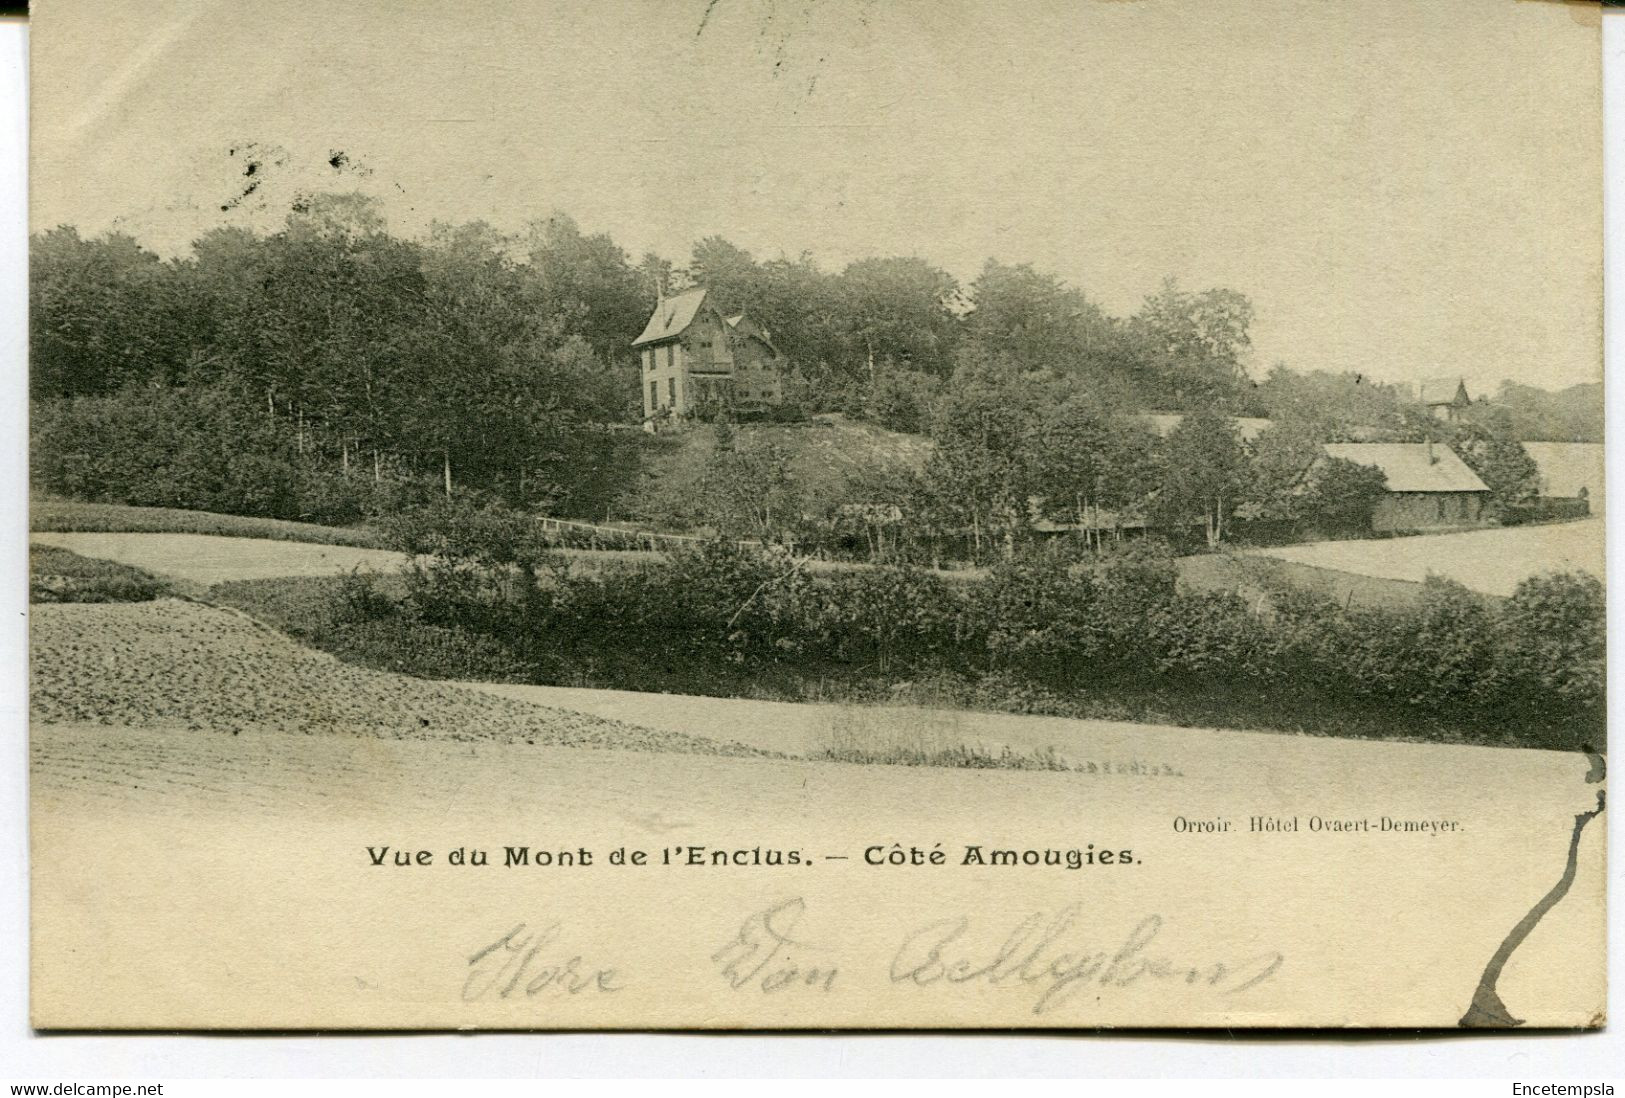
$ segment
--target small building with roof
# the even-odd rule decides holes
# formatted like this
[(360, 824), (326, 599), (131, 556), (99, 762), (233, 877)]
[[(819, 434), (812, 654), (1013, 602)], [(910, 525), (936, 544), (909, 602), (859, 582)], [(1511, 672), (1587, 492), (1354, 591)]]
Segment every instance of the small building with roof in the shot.
[(1416, 386), (1417, 402), (1427, 408), (1430, 415), (1439, 420), (1454, 421), (1472, 403), (1463, 379), (1459, 376), (1427, 379), (1418, 382)]
[(1452, 448), (1439, 443), (1424, 442), (1416, 443), (1329, 443), (1322, 446), (1325, 456), (1377, 468), (1384, 474), (1388, 494), (1373, 509), (1372, 529), (1378, 531), (1420, 530), (1473, 525), (1482, 520), (1489, 489)]
[(643, 331), (631, 344), (639, 357), (645, 420), (651, 423), (662, 417), (687, 418), (708, 404), (747, 408), (779, 403), (783, 398), (787, 363), (763, 327), (745, 314), (724, 315), (703, 286), (659, 298)]

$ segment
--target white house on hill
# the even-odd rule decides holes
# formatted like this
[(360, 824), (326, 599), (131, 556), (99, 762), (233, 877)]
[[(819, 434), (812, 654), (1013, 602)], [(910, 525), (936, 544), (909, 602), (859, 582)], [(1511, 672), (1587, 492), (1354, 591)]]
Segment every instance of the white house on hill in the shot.
[(713, 401), (740, 405), (777, 403), (783, 399), (784, 377), (788, 364), (762, 327), (743, 314), (727, 316), (713, 304), (705, 288), (698, 287), (667, 297), (661, 297), (643, 331), (631, 344), (639, 355), (645, 420), (652, 422), (661, 415), (681, 417), (691, 414), (698, 406)]

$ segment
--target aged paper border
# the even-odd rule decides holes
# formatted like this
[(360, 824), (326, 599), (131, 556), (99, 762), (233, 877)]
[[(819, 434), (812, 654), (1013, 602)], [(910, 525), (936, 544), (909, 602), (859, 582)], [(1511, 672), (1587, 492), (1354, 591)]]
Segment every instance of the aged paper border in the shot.
[[(1272, 1054), (1271, 1063), (1287, 1072), (1292, 1062), (1319, 1075), (1344, 1056), (1365, 1049), (1357, 1058), (1362, 1068), (1374, 1066), (1375, 1053), (1397, 1052), (1399, 1060), (1424, 1059), (1404, 1055), (1407, 1048), (1414, 1051), (1418, 1046), (1392, 1046), (1382, 1039), (1332, 1045), (1324, 1040), (1285, 1043), (1272, 1039), (1249, 1040), (1229, 1047), (1207, 1039), (1191, 1042), (1162, 1036), (1150, 1041), (1136, 1038), (1091, 1038), (1085, 1047), (1054, 1041), (1049, 1048), (1061, 1054), (1057, 1060), (1079, 1066), (1080, 1053), (1097, 1063), (1108, 1054), (1121, 1073), (1134, 1075), (1133, 1065), (1153, 1068), (1155, 1074), (1179, 1074), (1180, 1062), (1211, 1071), (1216, 1066), (1256, 1073), (1261, 1052), (1267, 1046)], [(1037, 1037), (994, 1038), (965, 1036), (948, 1039), (921, 1036), (897, 1039), (852, 1037), (783, 1042), (766, 1037), (738, 1037), (719, 1043), (714, 1038), (696, 1037), (617, 1038), (598, 1036), (559, 1036), (544, 1038), (554, 1046), (574, 1049), (584, 1065), (601, 1055), (608, 1040), (618, 1041), (614, 1056), (626, 1067), (629, 1041), (657, 1049), (677, 1041), (704, 1056), (705, 1066), (715, 1069), (718, 1059), (730, 1059), (742, 1052), (761, 1066), (782, 1070), (789, 1059), (823, 1061), (833, 1050), (806, 1057), (785, 1055), (805, 1046), (825, 1046), (829, 1040), (841, 1041), (849, 1064), (851, 1053), (882, 1039), (889, 1048), (914, 1048), (906, 1060), (938, 1072), (976, 1046), (980, 1055), (965, 1057), (972, 1063), (1016, 1042), (1023, 1046)], [(1625, 1040), (1616, 1032), (1605, 1035), (1579, 1035), (1555, 1038), (1522, 1035), (1449, 1041), (1443, 1049), (1433, 1045), (1427, 1061), (1461, 1061), (1456, 1073), (1470, 1071), (1470, 1062), (1501, 1059), (1521, 1054), (1559, 1066), (1567, 1076), (1581, 1071), (1586, 1060), (1605, 1065)], [(1620, 129), (1625, 129), (1625, 18), (1617, 14), (1605, 20), (1604, 47), (1610, 62), (1606, 70), (1610, 124), (1609, 140), (1606, 151), (1610, 182), (1619, 178), (1622, 162)], [(1625, 197), (1614, 184), (1606, 195), (1610, 211), (1609, 282), (1609, 316), (1610, 376), (1616, 375), (1615, 364), (1625, 356), (1625, 339), (1617, 334), (1624, 309), (1620, 287), (1625, 268)], [(25, 814), (25, 779), (19, 740), (12, 740), (4, 770), (6, 812), (2, 834), (9, 854), (22, 848)], [(20, 432), (7, 435), (4, 484), (13, 514), (21, 514), (25, 499), (26, 450)], [(309, 1060), (301, 1059), (302, 1070), (320, 1073), (322, 1061), (337, 1069), (351, 1039), (410, 1048), (405, 1038), (377, 1037), (312, 1041)], [(48, 1039), (33, 1038), (24, 1042), (24, 1052), (32, 1057), (35, 1045), (44, 1048), (56, 1063), (83, 1062), (79, 1055), (113, 1039), (74, 1036)], [(504, 1055), (491, 1045), (512, 1047), (516, 1056), (533, 1057), (535, 1037), (492, 1037), (481, 1039), (479, 1051), (470, 1050), (487, 1070)], [(19, 695), (21, 660), (7, 660), (6, 691), (0, 695), (0, 711), (15, 723), (15, 714), (26, 711), (25, 692)], [(21, 961), (27, 946), (20, 919), (13, 923), (13, 902), (5, 904), (6, 930), (0, 958)], [(22, 574), (26, 560), (26, 537), (14, 527), (13, 536), (4, 542), (4, 557), (14, 580)], [(240, 1046), (229, 1054), (230, 1062), (241, 1064), (243, 1052), (252, 1053), (265, 1042), (234, 1038), (208, 1040), (215, 1047), (209, 1059), (224, 1065), (225, 1044)], [(1616, 910), (1610, 938), (1611, 985), (1619, 988), (1621, 976), (1620, 921)], [(8, 1044), (22, 1015), (20, 1002), (15, 1004), (7, 987), (4, 1030)], [(0, 638), (9, 656), (18, 652), (18, 615), (7, 615), (12, 625)], [(1617, 394), (1610, 395), (1610, 434), (1625, 428)], [(27, 964), (0, 964), (0, 968), (14, 974), (13, 980), (23, 992)], [(266, 1049), (252, 1059), (286, 1064), (287, 1050)], [(443, 1072), (452, 1065), (435, 1059), (431, 1049), (426, 1057), (410, 1057)], [(20, 418), (21, 399), (4, 403), (13, 427)], [(1625, 462), (1619, 459), (1617, 445), (1610, 452), (1610, 476), (1619, 475)], [(1617, 600), (1610, 621), (1617, 635), (1625, 621)], [(20, 888), (15, 895), (16, 915), (23, 916), (26, 892)], [(1617, 885), (1625, 881), (1616, 858), (1609, 883)], [(7, 377), (14, 396), (20, 396), (20, 378), (14, 373)], [(1622, 839), (1617, 821), (1609, 824), (1610, 839), (1616, 843)], [(121, 1040), (174, 1042), (175, 1038), (119, 1038)], [(12, 879), (24, 883), (23, 866), (17, 865)], [(1618, 545), (1620, 530), (1611, 527), (1610, 545)], [(387, 1057), (388, 1063), (402, 1064), (399, 1051)], [(1625, 707), (1617, 697), (1612, 706), (1615, 716)], [(182, 1044), (200, 1045), (200, 1038), (180, 1038)], [(1621, 554), (1611, 550), (1610, 565), (1617, 564)], [(206, 1074), (208, 1069), (193, 1069), (186, 1074)], [(9, 590), (14, 594), (22, 589), (18, 581)], [(14, 306), (7, 314), (8, 322), (18, 310)], [(7, 100), (20, 107), (21, 97)], [(8, 339), (15, 333), (7, 327)], [(597, 1044), (597, 1053), (587, 1050)], [(1067, 1056), (1069, 1047), (1078, 1051)], [(1616, 1046), (1607, 1052), (1604, 1045)]]

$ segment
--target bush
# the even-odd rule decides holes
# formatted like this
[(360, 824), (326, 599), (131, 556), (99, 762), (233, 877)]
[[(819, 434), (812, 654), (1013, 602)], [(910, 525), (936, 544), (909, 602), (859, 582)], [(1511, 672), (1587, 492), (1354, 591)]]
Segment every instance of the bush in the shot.
[(1142, 539), (1115, 544), (1090, 569), (1100, 626), (1105, 642), (1103, 654), (1119, 667), (1143, 666), (1161, 660), (1160, 646), (1154, 629), (1146, 627), (1165, 614), (1176, 596), (1178, 576), (1173, 554), (1167, 543), (1156, 539)]
[(1022, 668), (1042, 676), (1053, 676), (1074, 669), (1098, 656), (1107, 638), (1092, 575), (1074, 572), (1061, 561), (1053, 559), (1020, 559), (995, 565), (986, 581), (967, 591), (961, 626), (962, 635), (985, 652), (988, 665), (996, 669)]
[(1602, 581), (1589, 574), (1574, 572), (1531, 577), (1523, 581), (1502, 609), (1498, 641), (1500, 672), (1510, 691), (1525, 701), (1539, 702), (1553, 696), (1576, 706), (1600, 709), (1604, 703), (1606, 671), (1606, 600)]
[(891, 430), (910, 433), (923, 433), (930, 423), (934, 401), (941, 386), (938, 378), (923, 372), (889, 365), (876, 373), (863, 398), (859, 413), (862, 418)]
[(338, 630), (324, 647), (378, 649), (412, 672), (615, 686), (798, 697), (827, 679), (838, 696), (897, 700), (921, 690), (971, 707), (1088, 716), (1110, 715), (1394, 736), (1396, 732), (1556, 747), (1598, 741), (1603, 701), (1604, 603), (1600, 581), (1581, 574), (1529, 580), (1502, 606), (1441, 578), (1428, 580), (1418, 605), (1352, 609), (1319, 595), (1283, 587), (1252, 607), (1234, 594), (1181, 591), (1168, 547), (1143, 540), (1075, 565), (1058, 555), (1001, 562), (983, 582), (959, 583), (910, 567), (881, 567), (809, 575), (802, 562), (780, 548), (753, 549), (720, 539), (620, 568), (573, 569), (560, 563), (526, 516), (499, 508), (446, 504), (401, 517), (396, 543), (417, 555), (401, 581), (355, 576), (330, 589), (330, 622), (300, 610), (304, 630)]
[(950, 659), (960, 615), (957, 588), (935, 575), (912, 567), (887, 567), (835, 574), (821, 579), (814, 589), (819, 604), (812, 625), (828, 657), (849, 666), (872, 667), (882, 675), (901, 669), (933, 668)]
[(1274, 677), (1264, 641), (1267, 626), (1248, 611), (1244, 602), (1232, 592), (1181, 593), (1156, 607), (1146, 622), (1151, 643), (1158, 649), (1157, 669), (1194, 678), (1227, 677), (1264, 681)]

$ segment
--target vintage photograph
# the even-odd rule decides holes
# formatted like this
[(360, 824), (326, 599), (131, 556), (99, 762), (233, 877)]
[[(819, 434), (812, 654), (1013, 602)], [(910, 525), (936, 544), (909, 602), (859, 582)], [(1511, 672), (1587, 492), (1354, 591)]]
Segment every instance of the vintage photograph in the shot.
[(1601, 50), (1597, 6), (1503, 0), (1148, 0), (1070, 3), (682, 0), (426, 3), (49, 0), (33, 13), (29, 316), (32, 1016), (41, 1029), (1332, 1027), (1596, 1028), (1605, 1024), (1605, 660)]

